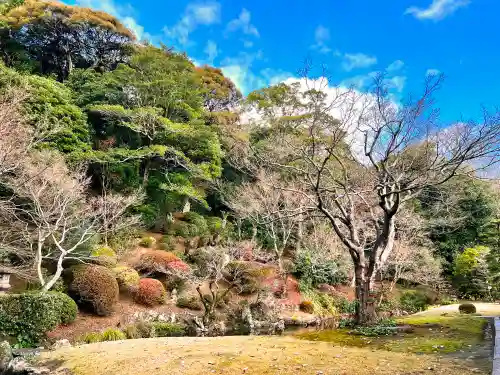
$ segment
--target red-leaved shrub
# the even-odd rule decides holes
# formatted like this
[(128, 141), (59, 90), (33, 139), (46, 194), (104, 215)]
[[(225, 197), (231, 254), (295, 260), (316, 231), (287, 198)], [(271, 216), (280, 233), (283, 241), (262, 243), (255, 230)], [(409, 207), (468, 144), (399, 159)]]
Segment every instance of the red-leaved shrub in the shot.
[(150, 273), (165, 273), (168, 268), (168, 265), (172, 262), (180, 261), (180, 259), (173, 253), (160, 250), (148, 250), (142, 254), (138, 262), (134, 267), (139, 271)]
[(178, 261), (175, 261), (168, 263), (167, 268), (173, 271), (177, 271), (185, 273), (187, 273), (191, 271), (189, 265), (184, 262), (180, 260), (176, 260)]
[(166, 292), (164, 285), (158, 280), (149, 278), (145, 278), (140, 280), (138, 285), (131, 288), (132, 295), (136, 303), (142, 304), (148, 306), (153, 306), (157, 304), (165, 304)]

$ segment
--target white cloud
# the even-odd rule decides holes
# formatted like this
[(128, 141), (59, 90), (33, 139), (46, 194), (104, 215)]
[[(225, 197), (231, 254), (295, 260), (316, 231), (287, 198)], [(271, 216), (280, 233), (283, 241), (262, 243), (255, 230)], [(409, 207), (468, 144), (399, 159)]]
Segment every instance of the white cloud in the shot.
[(404, 62), (401, 60), (396, 60), (388, 66), (386, 70), (389, 72), (393, 72), (401, 70), (404, 66)]
[(416, 18), (420, 20), (429, 20), (438, 21), (443, 19), (451, 15), (457, 11), (457, 10), (470, 4), (470, 0), (432, 0), (432, 3), (426, 8), (421, 8), (413, 6), (409, 8), (405, 11), (405, 14), (411, 14)]
[(426, 75), (428, 76), (431, 75), (439, 75), (441, 73), (440, 70), (436, 69), (429, 69), (426, 71)]
[(251, 13), (247, 9), (243, 9), (240, 14), (238, 18), (230, 21), (227, 26), (227, 32), (234, 32), (240, 30), (247, 35), (252, 35), (256, 37), (260, 36), (258, 29), (251, 23)]
[(144, 31), (144, 27), (137, 22), (133, 16), (135, 12), (131, 5), (126, 5), (126, 6), (115, 4), (113, 0), (77, 0), (76, 3), (78, 6), (87, 7), (94, 9), (103, 11), (112, 15), (117, 18), (128, 28), (133, 32), (138, 40), (140, 40), (148, 35)]
[(357, 68), (366, 68), (371, 66), (377, 63), (377, 58), (374, 56), (370, 56), (362, 53), (350, 54), (346, 53), (344, 56), (344, 61), (342, 65), (345, 71), (350, 71)]
[(322, 25), (320, 25), (316, 28), (315, 33), (315, 44), (312, 45), (311, 48), (317, 50), (321, 53), (325, 54), (330, 52), (332, 50), (331, 49), (327, 44), (330, 39), (331, 35), (330, 34), (330, 30)]
[(263, 59), (262, 50), (255, 53), (241, 52), (236, 57), (228, 57), (223, 60), (220, 67), (225, 75), (232, 80), (242, 93), (247, 94), (252, 91), (282, 82), (287, 79), (294, 76), (293, 74), (282, 70), (267, 68), (256, 72), (252, 67), (255, 61)]
[(220, 22), (220, 16), (221, 8), (218, 2), (213, 1), (211, 2), (189, 4), (186, 9), (182, 17), (174, 26), (170, 27), (165, 26), (163, 30), (167, 37), (183, 46), (189, 44), (189, 35), (200, 25), (208, 26)]
[(388, 89), (395, 89), (399, 94), (403, 91), (406, 84), (407, 77), (405, 76), (393, 76), (395, 77), (385, 79), (385, 85), (386, 83)]
[(214, 59), (218, 56), (219, 52), (217, 45), (214, 41), (210, 40), (208, 40), (205, 48), (204, 51), (206, 53), (208, 62), (211, 64), (213, 64)]

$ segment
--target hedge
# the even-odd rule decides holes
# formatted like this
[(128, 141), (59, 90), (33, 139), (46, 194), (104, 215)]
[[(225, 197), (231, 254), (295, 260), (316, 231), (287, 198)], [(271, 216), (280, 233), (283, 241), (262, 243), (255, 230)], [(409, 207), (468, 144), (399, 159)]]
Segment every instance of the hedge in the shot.
[(46, 333), (54, 329), (61, 324), (69, 324), (75, 320), (78, 311), (77, 306), (73, 300), (65, 294), (57, 292), (52, 292), (40, 293), (35, 293), (13, 294), (0, 297), (0, 336), (15, 338), (19, 346), (24, 347), (34, 346), (40, 343), (45, 337)]

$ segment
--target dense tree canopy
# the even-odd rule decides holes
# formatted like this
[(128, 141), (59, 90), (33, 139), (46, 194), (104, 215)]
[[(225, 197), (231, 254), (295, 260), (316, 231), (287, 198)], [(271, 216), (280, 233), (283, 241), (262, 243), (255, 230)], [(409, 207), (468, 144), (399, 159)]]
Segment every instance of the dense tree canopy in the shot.
[[(55, 73), (60, 81), (65, 80), (74, 67), (89, 68), (108, 70), (114, 67), (126, 57), (131, 43), (134, 39), (133, 33), (125, 27), (115, 18), (104, 12), (78, 7), (65, 5), (59, 2), (52, 1), (26, 0), (21, 4), (6, 11), (0, 18), (0, 23), (9, 28), (9, 33), (3, 33), (3, 46), (14, 46), (13, 42), (21, 47), (30, 61), (35, 62), (38, 70), (43, 74)], [(15, 56), (9, 55), (9, 51), (4, 51), (5, 62), (10, 65)], [(18, 52), (20, 48), (15, 48), (13, 52)]]

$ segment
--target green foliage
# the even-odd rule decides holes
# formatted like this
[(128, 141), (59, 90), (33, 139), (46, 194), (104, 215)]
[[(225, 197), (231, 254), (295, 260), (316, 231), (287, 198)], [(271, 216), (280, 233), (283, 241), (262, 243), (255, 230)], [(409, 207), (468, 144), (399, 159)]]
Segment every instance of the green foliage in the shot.
[(120, 287), (127, 288), (127, 289), (131, 286), (138, 285), (140, 278), (140, 276), (138, 272), (132, 268), (125, 266), (119, 266), (114, 268), (113, 267), (113, 272)]
[[(425, 217), (428, 228), (430, 238), (437, 247), (437, 252), (444, 261), (444, 268), (447, 275), (452, 276), (454, 259), (460, 251), (467, 247), (471, 247), (478, 243), (483, 243), (488, 245), (492, 242), (497, 244), (495, 231), (490, 231), (487, 226), (493, 221), (497, 199), (489, 184), (479, 180), (464, 176), (460, 176), (452, 179), (445, 184), (438, 187), (427, 188), (419, 197), (417, 204), (417, 210)], [(451, 207), (443, 207), (443, 202)], [(457, 223), (456, 218), (461, 218)], [(450, 219), (450, 209), (452, 218)]]
[(29, 124), (40, 132), (50, 132), (42, 144), (47, 147), (54, 148), (64, 153), (81, 152), (89, 149), (89, 130), (86, 121), (86, 117), (82, 110), (73, 103), (70, 91), (63, 85), (52, 79), (31, 75), (24, 75), (0, 65), (0, 91), (12, 87), (18, 87), (26, 89), (29, 94), (23, 105), (23, 112)]
[(401, 309), (409, 313), (414, 313), (426, 310), (430, 304), (429, 296), (424, 293), (425, 292), (414, 290), (410, 290), (402, 293), (400, 297), (400, 305)]
[(99, 265), (107, 267), (112, 267), (116, 266), (117, 262), (117, 257), (116, 253), (112, 248), (108, 246), (101, 245), (93, 248), (91, 254), (90, 254), (92, 258), (92, 262)]
[(337, 315), (339, 311), (336, 306), (336, 302), (335, 298), (325, 293), (322, 293), (315, 290), (309, 290), (302, 295), (312, 304), (312, 310), (314, 314), (321, 316), (332, 316)]
[(143, 247), (151, 248), (152, 247), (156, 244), (156, 240), (154, 237), (150, 236), (146, 237), (143, 237), (140, 242), (139, 245)]
[(78, 304), (84, 307), (91, 307), (94, 312), (98, 315), (106, 316), (112, 314), (118, 300), (119, 292), (119, 287), (114, 274), (111, 270), (102, 266), (92, 265), (80, 265), (74, 267), (67, 272), (67, 277), (70, 279), (68, 291), (73, 296)]
[(101, 335), (102, 339), (101, 341), (116, 341), (125, 340), (126, 336), (123, 332), (118, 329), (113, 328), (109, 328), (104, 331), (103, 331)]
[(88, 344), (96, 343), (104, 341), (102, 334), (103, 333), (95, 332), (91, 332), (86, 334), (85, 334), (78, 339), (79, 342), (82, 342)]
[(384, 320), (380, 321), (375, 325), (371, 326), (359, 326), (354, 328), (353, 333), (358, 335), (370, 337), (387, 336), (393, 335), (397, 333), (397, 331), (395, 328), (397, 325), (396, 321), (389, 319)]
[(31, 60), (37, 62), (39, 72), (43, 74), (57, 74), (59, 80), (64, 80), (72, 70), (73, 66), (89, 68), (108, 69), (118, 62), (124, 59), (130, 50), (129, 44), (134, 38), (132, 32), (123, 26), (117, 19), (106, 13), (56, 2), (25, 0), (22, 4), (9, 10), (0, 17), (0, 22), (10, 28), (9, 39), (22, 47)]
[(29, 293), (0, 296), (0, 335), (13, 338), (17, 340), (17, 345), (21, 347), (26, 347), (33, 346), (39, 343), (44, 339), (47, 332), (52, 330), (61, 324), (69, 324), (76, 318), (77, 312), (76, 304), (67, 295), (56, 292), (48, 292), (46, 293)]
[(184, 326), (179, 324), (174, 323), (158, 322), (151, 323), (154, 333), (154, 337), (178, 337), (186, 335), (186, 331)]
[(344, 297), (334, 297), (335, 302), (335, 306), (338, 312), (344, 314), (355, 314), (358, 305), (358, 301), (355, 300), (351, 301)]
[(293, 274), (300, 280), (301, 289), (308, 289), (313, 288), (321, 284), (337, 285), (345, 283), (347, 280), (347, 274), (341, 269), (340, 269), (337, 263), (331, 260), (327, 260), (315, 257), (308, 251), (302, 251), (297, 254), (294, 264)]
[(200, 301), (199, 297), (193, 294), (188, 294), (184, 295), (180, 295), (177, 299), (176, 307), (185, 308), (192, 310), (199, 311), (203, 310), (203, 306), (201, 302)]
[(474, 304), (470, 303), (464, 303), (459, 305), (459, 312), (463, 314), (475, 314), (476, 312), (476, 308)]
[(487, 261), (490, 249), (483, 246), (477, 246), (472, 248), (467, 248), (455, 258), (453, 266), (453, 283), (458, 292), (460, 297), (474, 299), (482, 299), (490, 297), (490, 292), (492, 288), (489, 281), (490, 276)]

